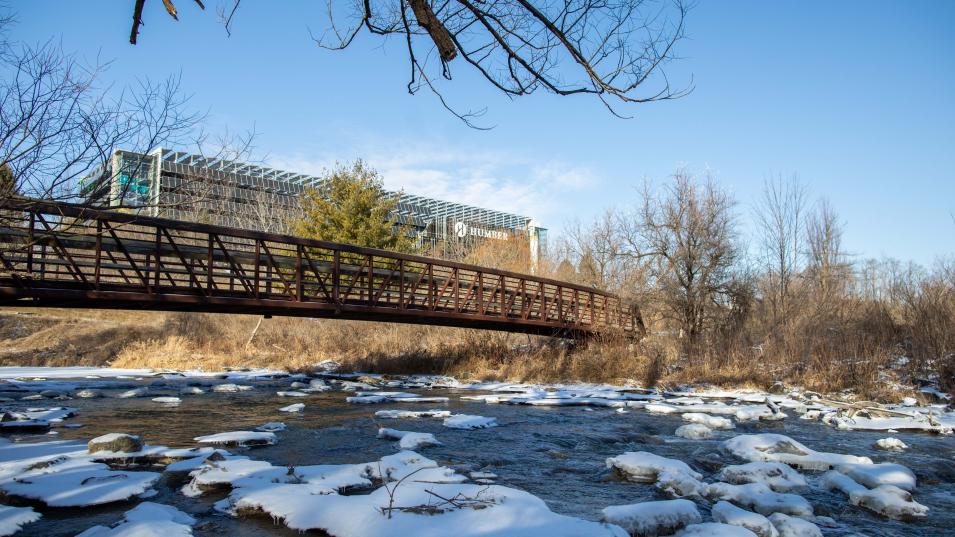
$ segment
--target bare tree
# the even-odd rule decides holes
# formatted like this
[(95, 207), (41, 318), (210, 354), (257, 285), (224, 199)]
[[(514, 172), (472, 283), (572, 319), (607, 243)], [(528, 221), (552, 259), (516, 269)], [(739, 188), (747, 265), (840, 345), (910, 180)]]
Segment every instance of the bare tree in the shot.
[[(463, 63), (499, 91), (510, 97), (528, 95), (540, 90), (562, 96), (584, 94), (595, 96), (615, 115), (621, 115), (616, 106), (623, 103), (644, 103), (676, 98), (689, 93), (692, 84), (674, 89), (663, 69), (675, 56), (675, 47), (684, 37), (688, 6), (681, 0), (558, 0), (539, 2), (524, 0), (354, 0), (345, 3), (327, 0), (328, 26), (324, 34), (314, 39), (320, 47), (336, 50), (347, 49), (362, 32), (381, 37), (398, 35), (406, 46), (409, 74), (408, 91), (413, 94), (424, 88), (436, 95), (444, 107), (469, 124), (484, 111), (458, 113), (446, 102), (437, 84), (439, 78), (452, 79), (452, 62)], [(229, 34), (241, 0), (228, 0), (217, 12)], [(136, 0), (130, 42), (135, 44), (141, 22), (144, 0)], [(172, 18), (178, 18), (176, 9), (170, 0), (162, 0)]]
[[(238, 135), (224, 134), (214, 138), (201, 130), (204, 115), (189, 110), (189, 96), (182, 93), (180, 76), (171, 76), (159, 82), (143, 80), (128, 88), (105, 87), (102, 80), (109, 63), (84, 64), (52, 41), (37, 46), (1, 40), (0, 47), (0, 165), (10, 177), (5, 191), (10, 195), (66, 201), (86, 201), (81, 192), (81, 179), (112, 179), (150, 165), (148, 154), (163, 146), (187, 146), (209, 158), (236, 159), (251, 152), (255, 131)], [(111, 157), (119, 148), (141, 157), (124, 160), (123, 170), (111, 169)], [(113, 208), (127, 206), (125, 191), (108, 199)], [(184, 192), (191, 192), (199, 187), (187, 181), (179, 188)], [(13, 21), (7, 18), (0, 21), (0, 33)], [(132, 182), (120, 188), (133, 188)]]
[(844, 291), (850, 275), (851, 267), (842, 245), (843, 227), (830, 203), (823, 198), (817, 204), (814, 210), (808, 214), (806, 222), (807, 272), (817, 290), (821, 293), (821, 297), (826, 300)]
[(735, 202), (709, 178), (701, 182), (685, 171), (678, 171), (673, 178), (673, 182), (657, 195), (645, 184), (643, 202), (631, 219), (622, 223), (623, 236), (629, 247), (631, 256), (649, 259), (653, 281), (661, 293), (661, 302), (666, 316), (677, 323), (690, 344), (698, 343), (709, 320), (729, 307), (727, 299), (733, 279), (732, 269), (739, 256), (734, 208)]
[(804, 249), (802, 244), (805, 237), (803, 229), (807, 207), (807, 195), (805, 186), (800, 182), (797, 176), (785, 181), (781, 177), (764, 182), (762, 194), (755, 208), (755, 218), (758, 226), (759, 240), (769, 289), (767, 295), (772, 307), (773, 321), (777, 322), (781, 318), (785, 318), (794, 277), (799, 271), (800, 263)]
[(144, 154), (163, 143), (176, 142), (195, 134), (201, 116), (186, 110), (187, 98), (181, 93), (179, 77), (171, 77), (159, 83), (143, 81), (135, 87), (120, 92), (97, 87), (106, 64), (84, 65), (52, 42), (36, 46), (4, 42), (0, 51), (0, 153), (0, 165), (9, 169), (13, 178), (13, 191), (24, 196), (72, 201), (78, 194), (78, 180), (104, 164), (119, 146)]
[(577, 265), (576, 278), (585, 284), (601, 289), (617, 291), (622, 289), (628, 277), (633, 260), (624, 254), (625, 245), (620, 241), (618, 224), (619, 220), (618, 212), (613, 209), (608, 209), (584, 227), (579, 221), (568, 226), (565, 231), (564, 244), (569, 258)]

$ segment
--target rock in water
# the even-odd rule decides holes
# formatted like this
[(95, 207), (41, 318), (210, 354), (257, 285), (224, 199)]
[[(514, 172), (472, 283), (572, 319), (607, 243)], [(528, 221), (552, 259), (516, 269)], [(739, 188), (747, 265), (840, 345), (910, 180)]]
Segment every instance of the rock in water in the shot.
[(88, 449), (90, 453), (104, 451), (124, 453), (134, 453), (143, 450), (143, 443), (139, 436), (122, 433), (110, 433), (94, 438), (88, 442)]

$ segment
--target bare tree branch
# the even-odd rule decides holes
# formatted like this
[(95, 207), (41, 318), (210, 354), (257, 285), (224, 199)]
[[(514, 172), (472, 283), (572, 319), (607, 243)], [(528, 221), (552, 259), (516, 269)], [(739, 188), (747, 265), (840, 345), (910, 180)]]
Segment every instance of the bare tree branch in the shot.
[[(350, 47), (362, 30), (373, 36), (403, 35), (410, 69), (408, 88), (412, 94), (423, 88), (436, 95), (444, 107), (473, 128), (474, 112), (458, 113), (443, 96), (444, 89), (437, 85), (438, 78), (453, 79), (451, 64), (459, 57), (497, 90), (510, 97), (530, 95), (540, 90), (561, 96), (593, 95), (614, 115), (627, 118), (620, 106), (680, 98), (692, 91), (692, 78), (685, 87), (672, 87), (664, 66), (676, 58), (675, 47), (685, 36), (685, 20), (690, 7), (682, 0), (545, 0), (537, 3), (529, 0), (353, 0), (349, 2), (326, 0), (328, 20), (325, 32), (313, 40), (322, 48), (339, 51)], [(217, 10), (228, 35), (241, 0), (229, 0)], [(144, 0), (137, 0), (131, 43), (135, 43)]]

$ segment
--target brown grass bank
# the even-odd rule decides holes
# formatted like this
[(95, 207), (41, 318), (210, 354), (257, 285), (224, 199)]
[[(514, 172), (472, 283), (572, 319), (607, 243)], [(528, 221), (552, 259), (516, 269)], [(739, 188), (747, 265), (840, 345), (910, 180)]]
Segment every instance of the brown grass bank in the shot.
[[(523, 335), (450, 328), (278, 317), (261, 321), (258, 316), (82, 310), (21, 310), (0, 308), (0, 365), (92, 365), (213, 370), (229, 367), (269, 367), (306, 371), (322, 360), (338, 360), (346, 370), (396, 374), (419, 373), (450, 375), (461, 379), (542, 382), (577, 382), (636, 383), (646, 386), (704, 383), (727, 387), (771, 388), (777, 382), (827, 393), (851, 390), (866, 398), (896, 400), (907, 394), (895, 387), (889, 354), (861, 340), (854, 349), (827, 347), (815, 350), (816, 361), (793, 360), (789, 351), (748, 346), (735, 342), (687, 353), (674, 338), (655, 336), (636, 344), (613, 337), (577, 343)], [(866, 359), (837, 359), (833, 356), (855, 356), (865, 353)]]

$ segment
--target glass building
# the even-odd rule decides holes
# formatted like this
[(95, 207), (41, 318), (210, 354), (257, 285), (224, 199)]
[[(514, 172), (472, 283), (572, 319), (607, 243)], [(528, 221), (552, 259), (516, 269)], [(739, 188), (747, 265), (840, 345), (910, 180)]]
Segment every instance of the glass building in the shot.
[[(120, 150), (102, 167), (81, 181), (81, 194), (89, 202), (102, 206), (124, 207), (147, 215), (282, 233), (288, 232), (287, 221), (298, 209), (298, 197), (306, 188), (319, 186), (323, 180), (319, 177), (239, 162), (159, 148), (148, 155)], [(486, 241), (527, 241), (533, 262), (546, 248), (547, 230), (539, 226), (529, 217), (401, 192), (388, 192), (399, 198), (394, 217), (411, 228), (422, 247), (439, 248), (448, 243), (468, 245)]]

